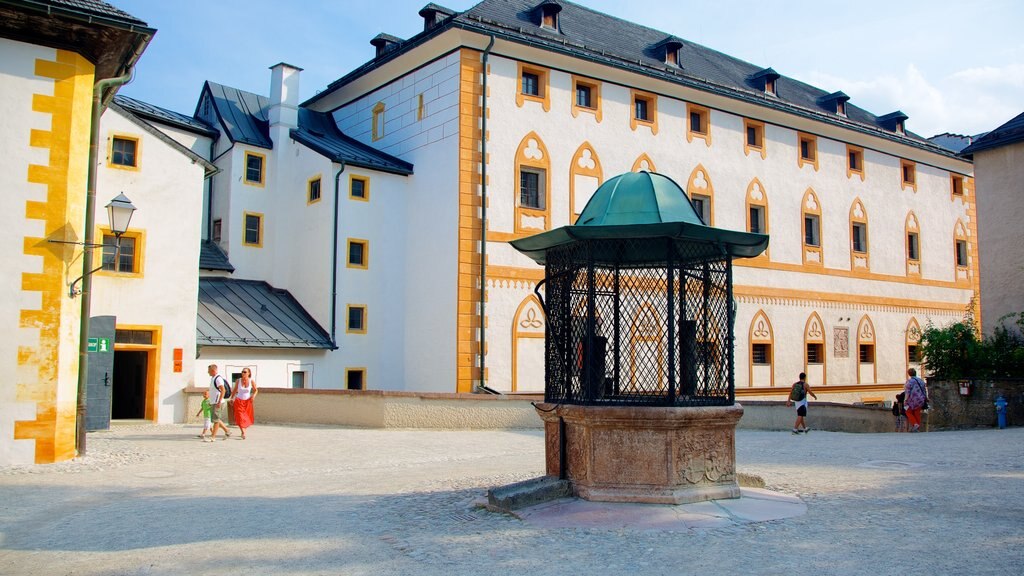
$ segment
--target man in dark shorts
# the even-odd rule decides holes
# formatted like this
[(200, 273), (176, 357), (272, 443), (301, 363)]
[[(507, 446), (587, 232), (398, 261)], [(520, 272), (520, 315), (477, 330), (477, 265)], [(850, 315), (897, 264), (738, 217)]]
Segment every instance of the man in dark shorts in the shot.
[(794, 434), (805, 433), (810, 430), (806, 427), (805, 419), (808, 405), (807, 396), (809, 395), (817, 399), (806, 380), (806, 373), (799, 373), (799, 380), (792, 385), (790, 394), (787, 400), (787, 406), (796, 405), (797, 411), (797, 415), (792, 432)]

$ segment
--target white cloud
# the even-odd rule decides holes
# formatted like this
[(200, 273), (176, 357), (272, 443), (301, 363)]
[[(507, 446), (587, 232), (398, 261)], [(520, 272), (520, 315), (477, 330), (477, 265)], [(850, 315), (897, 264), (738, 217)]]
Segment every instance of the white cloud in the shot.
[(999, 67), (991, 66), (976, 67), (957, 71), (937, 79), (927, 78), (914, 64), (909, 64), (902, 76), (884, 75), (869, 79), (844, 78), (818, 72), (808, 73), (805, 78), (813, 85), (832, 90), (842, 90), (852, 97), (850, 102), (879, 116), (900, 109), (910, 117), (907, 123), (908, 129), (926, 137), (945, 132), (949, 132), (971, 135), (991, 130), (1017, 115), (1024, 109), (1024, 65), (1014, 64)]

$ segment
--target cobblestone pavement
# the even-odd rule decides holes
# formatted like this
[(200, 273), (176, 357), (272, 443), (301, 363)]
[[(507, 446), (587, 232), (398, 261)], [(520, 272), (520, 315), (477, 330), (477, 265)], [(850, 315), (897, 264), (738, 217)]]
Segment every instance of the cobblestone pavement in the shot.
[(815, 431), (807, 435), (741, 430), (737, 433), (738, 470), (763, 477), (770, 490), (798, 496), (808, 505), (805, 516), (715, 529), (693, 529), (671, 532), (603, 527), (544, 528), (470, 506), (487, 488), (541, 475), (544, 442), (540, 431), (457, 431), (375, 430), (259, 425), (250, 429), (249, 439), (204, 443), (197, 440), (198, 427), (178, 425), (115, 426), (111, 432), (90, 434), (87, 458), (48, 466), (0, 468), (0, 574), (90, 575), (319, 574), (383, 575), (748, 574), (812, 575), (833, 574), (1024, 574), (1024, 428), (917, 434), (846, 434)]

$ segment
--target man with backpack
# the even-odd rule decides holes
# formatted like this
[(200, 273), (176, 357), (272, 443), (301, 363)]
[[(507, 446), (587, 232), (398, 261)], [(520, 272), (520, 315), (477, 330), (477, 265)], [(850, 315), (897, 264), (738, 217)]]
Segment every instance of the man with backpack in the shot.
[(806, 433), (810, 430), (806, 427), (805, 419), (808, 404), (807, 399), (808, 394), (817, 399), (806, 380), (806, 373), (799, 373), (799, 380), (792, 385), (791, 391), (787, 402), (787, 406), (792, 406), (795, 402), (797, 410), (797, 415), (792, 434)]
[(218, 427), (224, 431), (225, 437), (231, 437), (230, 432), (223, 421), (224, 408), (223, 404), (231, 396), (231, 389), (230, 384), (227, 379), (218, 374), (218, 367), (214, 364), (208, 365), (208, 373), (211, 377), (209, 399), (211, 406), (211, 414), (212, 428), (211, 439), (215, 442), (217, 433)]

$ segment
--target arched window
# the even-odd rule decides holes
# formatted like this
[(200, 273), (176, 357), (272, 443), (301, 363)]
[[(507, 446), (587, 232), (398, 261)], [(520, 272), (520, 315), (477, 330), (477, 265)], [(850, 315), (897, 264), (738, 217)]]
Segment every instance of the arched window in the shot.
[(868, 316), (864, 315), (860, 321), (857, 332), (857, 340), (858, 344), (857, 379), (858, 384), (865, 383), (877, 383), (877, 368), (876, 353), (875, 330), (872, 322)]
[(551, 225), (550, 192), (550, 157), (543, 142), (535, 132), (530, 132), (520, 143), (515, 158), (515, 181), (518, 186), (515, 202), (515, 216), (514, 229), (516, 233), (532, 233), (549, 229)]
[(868, 220), (866, 211), (861, 200), (857, 197), (851, 206), (849, 216), (850, 230), (851, 270), (865, 272), (870, 271), (869, 241)]
[[(769, 211), (767, 195), (763, 185), (756, 177), (749, 184), (747, 188), (746, 201), (746, 214), (747, 230), (752, 233), (769, 234)], [(768, 250), (766, 249), (758, 258), (768, 259)]]
[(825, 330), (823, 322), (817, 313), (813, 312), (805, 323), (804, 340), (805, 357), (804, 370), (808, 377), (808, 381), (817, 384), (825, 385), (827, 376), (827, 363), (825, 351)]
[(603, 174), (600, 161), (592, 146), (585, 142), (577, 150), (573, 157), (570, 167), (570, 209), (569, 222), (574, 224), (594, 192), (603, 183)]
[[(631, 390), (638, 390), (636, 379), (647, 372), (652, 363), (656, 363), (658, 367), (657, 372), (658, 376), (657, 381), (661, 383), (660, 389), (664, 390), (667, 386), (667, 375), (665, 351), (665, 343), (663, 339), (663, 327), (665, 323), (657, 310), (648, 303), (644, 303), (638, 309), (630, 326), (629, 385)], [(648, 387), (649, 383), (640, 383), (640, 387)]]
[(686, 189), (691, 201), (697, 212), (702, 218), (705, 224), (709, 226), (714, 226), (714, 187), (710, 177), (707, 171), (702, 164), (698, 164), (696, 168), (691, 172)]
[(907, 214), (905, 225), (905, 241), (906, 273), (908, 277), (921, 277), (921, 251), (919, 221), (914, 212), (912, 211)]
[(958, 282), (967, 282), (970, 278), (970, 245), (968, 239), (967, 230), (962, 221), (958, 219), (954, 228), (954, 246), (955, 280)]
[(763, 310), (759, 310), (754, 316), (749, 329), (749, 386), (754, 387), (774, 386), (773, 354), (774, 342), (773, 329), (770, 321)]
[(803, 224), (802, 228), (803, 236), (803, 265), (823, 266), (823, 227), (821, 206), (813, 189), (808, 188), (801, 203)]
[(544, 358), (545, 317), (539, 301), (536, 296), (531, 294), (521, 302), (513, 317), (512, 338), (511, 391), (543, 391), (545, 386)]
[(642, 153), (633, 164), (631, 172), (647, 171), (650, 172), (658, 172), (653, 161), (647, 153)]
[(906, 357), (905, 369), (914, 368), (920, 371), (920, 367), (922, 355), (920, 343), (922, 332), (919, 324), (915, 317), (911, 317), (906, 329), (905, 343)]

